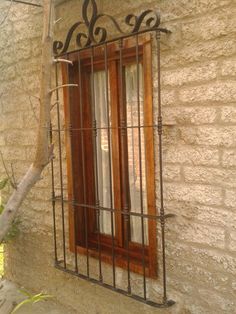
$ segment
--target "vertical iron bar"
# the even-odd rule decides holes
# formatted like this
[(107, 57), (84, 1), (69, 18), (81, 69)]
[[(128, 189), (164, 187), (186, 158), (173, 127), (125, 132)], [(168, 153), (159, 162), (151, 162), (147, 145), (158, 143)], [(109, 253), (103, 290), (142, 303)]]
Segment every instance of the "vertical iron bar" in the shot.
[[(56, 218), (55, 201), (55, 187), (54, 170), (54, 161), (52, 157), (51, 162), (51, 173), (52, 191), (52, 200), (53, 218), (53, 223), (54, 241), (54, 247), (55, 261), (56, 265), (58, 263), (57, 248), (57, 237), (56, 222)], [(52, 127), (51, 121), (50, 120), (50, 143), (52, 146), (53, 142)]]
[(102, 273), (101, 252), (101, 244), (100, 223), (100, 204), (99, 200), (98, 181), (98, 175), (97, 154), (97, 123), (96, 119), (95, 102), (95, 96), (94, 75), (94, 49), (95, 48), (91, 47), (91, 83), (92, 87), (91, 98), (92, 119), (93, 137), (93, 149), (94, 163), (95, 181), (94, 179), (95, 187), (95, 195), (96, 211), (97, 233), (98, 242), (99, 262), (99, 280), (101, 281), (103, 280)]
[(140, 101), (140, 83), (139, 52), (139, 47), (138, 35), (136, 35), (136, 58), (137, 78), (137, 93), (138, 113), (138, 129), (139, 149), (139, 162), (140, 182), (140, 196), (141, 214), (142, 214), (141, 218), (141, 222), (142, 242), (142, 257), (143, 277), (143, 286), (144, 298), (146, 301), (146, 278), (145, 257), (145, 251), (144, 226), (144, 220), (143, 213), (144, 215), (143, 200), (143, 190), (142, 169), (142, 148), (141, 131), (140, 127), (141, 123)]
[[(113, 209), (113, 191), (112, 170), (112, 166), (111, 161), (112, 163), (111, 153), (112, 155), (111, 148), (111, 136), (110, 121), (109, 112), (110, 114), (109, 98), (109, 94), (108, 87), (109, 89), (108, 80), (108, 61), (107, 44), (105, 44), (104, 56), (105, 60), (105, 66), (106, 86), (106, 97), (107, 117), (107, 123), (108, 139), (109, 159), (109, 171), (110, 191), (110, 205), (111, 209)], [(113, 285), (114, 289), (116, 286), (116, 282), (115, 263), (115, 258), (114, 237), (114, 223), (113, 218), (114, 220), (114, 214), (112, 210), (111, 212), (111, 222), (112, 242), (112, 258), (113, 278)]]
[[(62, 216), (62, 222), (63, 242), (63, 251), (64, 265), (65, 270), (66, 268), (66, 252), (65, 233), (65, 222), (64, 203), (63, 183), (63, 177), (62, 158), (62, 151), (61, 132), (61, 122), (60, 115), (59, 96), (59, 92), (57, 88), (56, 93), (56, 98), (57, 106), (56, 104), (57, 111), (57, 115), (58, 133), (59, 153), (59, 163), (60, 183), (61, 202)], [(57, 62), (55, 66), (56, 86), (58, 86), (58, 67)]]
[(160, 31), (156, 32), (157, 51), (157, 55), (158, 77), (158, 127), (159, 149), (159, 164), (160, 170), (159, 168), (160, 174), (160, 200), (161, 204), (160, 209), (161, 234), (162, 238), (162, 254), (163, 262), (162, 260), (163, 272), (163, 303), (166, 304), (167, 300), (166, 274), (165, 250), (165, 213), (164, 206), (163, 185), (163, 166), (162, 145), (162, 131), (163, 133), (162, 124), (162, 116), (161, 95), (161, 74), (160, 65), (161, 67), (160, 58)]
[[(74, 182), (74, 155), (72, 147), (73, 147), (73, 135), (74, 137), (73, 130), (73, 125), (72, 121), (73, 109), (71, 111), (71, 103), (70, 98), (72, 93), (68, 92), (69, 97), (68, 98), (69, 118), (69, 128), (68, 132), (70, 144), (70, 157), (69, 155), (70, 160), (71, 170), (72, 190), (72, 197), (71, 204), (73, 212), (74, 226), (74, 248), (75, 268), (75, 272), (78, 272), (78, 262), (77, 243), (77, 221), (76, 206)], [(68, 70), (71, 65), (67, 64), (67, 71), (68, 85), (70, 82), (70, 75), (69, 70)], [(68, 59), (68, 54), (67, 56), (67, 61)]]
[[(80, 52), (78, 52), (78, 60), (79, 80), (79, 93), (80, 113), (80, 123), (81, 131), (80, 129), (81, 143), (82, 163), (82, 168), (83, 188), (83, 194), (84, 204), (86, 204), (87, 200), (86, 180), (85, 169), (85, 164), (84, 143), (84, 139), (83, 118), (83, 103), (82, 90), (82, 86), (81, 65)], [(85, 228), (85, 236), (86, 256), (86, 260), (87, 274), (88, 278), (90, 276), (89, 261), (89, 257), (88, 236), (88, 215), (87, 208), (84, 208), (84, 212), (85, 212), (84, 216)]]
[(123, 39), (119, 39), (119, 59), (120, 91), (120, 103), (121, 120), (120, 122), (121, 126), (121, 130), (122, 162), (123, 168), (122, 175), (123, 197), (122, 206), (125, 212), (128, 212), (124, 216), (124, 221), (126, 234), (125, 239), (125, 245), (127, 252), (127, 277), (128, 283), (127, 290), (128, 294), (131, 294), (131, 288), (130, 265), (130, 250), (129, 246), (130, 236), (130, 219), (128, 214), (129, 212), (129, 206), (127, 196), (128, 190), (129, 192), (129, 187), (127, 183), (127, 179), (128, 173), (125, 174), (124, 168), (127, 162), (125, 154), (126, 149), (125, 148), (127, 144), (126, 142), (127, 138), (126, 117), (124, 105), (124, 88), (123, 83), (124, 85), (123, 74)]

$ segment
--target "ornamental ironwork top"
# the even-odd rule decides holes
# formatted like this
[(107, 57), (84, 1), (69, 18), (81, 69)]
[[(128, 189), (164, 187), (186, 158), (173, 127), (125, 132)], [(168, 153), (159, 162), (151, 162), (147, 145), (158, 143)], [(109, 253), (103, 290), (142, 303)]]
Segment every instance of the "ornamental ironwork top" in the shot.
[[(160, 14), (150, 9), (144, 11), (138, 15), (133, 14), (129, 14), (125, 17), (124, 22), (124, 26), (128, 27), (128, 30), (124, 31), (122, 26), (120, 26), (116, 19), (112, 16), (107, 14), (98, 13), (97, 5), (95, 0), (84, 0), (82, 8), (82, 15), (83, 21), (76, 22), (69, 30), (66, 36), (65, 42), (59, 41), (55, 41), (53, 47), (53, 51), (55, 55), (61, 55), (67, 53), (73, 36), (77, 31), (76, 40), (76, 46), (80, 49), (86, 48), (92, 46), (94, 46), (108, 42), (116, 41), (116, 40), (129, 37), (133, 35), (150, 31), (157, 30), (167, 33), (170, 32), (163, 28), (159, 28), (160, 24)], [(108, 30), (103, 26), (98, 26), (98, 23), (101, 18), (107, 18), (113, 25), (118, 34), (117, 38), (110, 39), (108, 36)], [(81, 31), (79, 27), (85, 27), (87, 31)], [(89, 16), (90, 6), (92, 10), (91, 18)]]

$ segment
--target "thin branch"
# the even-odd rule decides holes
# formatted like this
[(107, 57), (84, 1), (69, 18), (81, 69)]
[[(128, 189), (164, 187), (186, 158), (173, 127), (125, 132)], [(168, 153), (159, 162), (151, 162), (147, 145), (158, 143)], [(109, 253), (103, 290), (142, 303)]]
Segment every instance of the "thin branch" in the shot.
[(58, 18), (58, 19), (54, 21), (54, 25), (55, 25), (62, 20), (64, 20), (62, 18)]
[(16, 187), (12, 179), (12, 178), (9, 173), (4, 160), (3, 155), (1, 150), (0, 149), (0, 154), (2, 162), (4, 168), (8, 179), (11, 185), (14, 189), (17, 189), (17, 185)]
[(58, 86), (57, 87), (51, 90), (50, 89), (50, 93), (52, 93), (57, 90), (62, 88), (71, 87), (78, 87), (78, 84), (66, 84)]
[[(22, 91), (29, 97), (37, 99), (39, 101), (40, 101), (40, 97), (37, 96), (32, 94), (26, 89), (24, 88), (25, 84), (22, 77), (20, 75), (20, 71), (19, 73), (16, 67), (17, 75), (19, 75), (21, 79), (21, 86), (19, 86), (15, 83), (13, 82), (11, 83), (13, 87), (14, 86), (17, 89)], [(0, 97), (2, 96), (1, 94)]]
[(58, 103), (59, 106), (60, 102), (58, 101), (57, 101), (52, 105), (51, 106), (50, 112)]
[(9, 6), (6, 14), (3, 18), (4, 19), (0, 22), (0, 26), (4, 24), (9, 14), (12, 7), (13, 1), (15, 0), (7, 0), (12, 2), (10, 4)]
[[(33, 115), (36, 121), (39, 122), (39, 120), (36, 114), (35, 109), (31, 100), (31, 97), (32, 96), (28, 95), (31, 108), (31, 109), (33, 113)], [(40, 98), (39, 101), (40, 103)]]
[(61, 62), (62, 63), (67, 63), (73, 65), (73, 62), (69, 60), (65, 59), (63, 59), (57, 58), (59, 59), (54, 59), (54, 62), (57, 63)]
[(19, 0), (5, 0), (7, 1), (11, 1), (15, 3), (24, 4), (36, 7), (42, 7), (42, 5), (28, 2)]
[(15, 189), (17, 189), (17, 182), (15, 178), (15, 175), (13, 167), (13, 163), (11, 161), (11, 169), (13, 184)]
[[(25, 84), (22, 76), (20, 76), (21, 80), (21, 85), (22, 85), (21, 89), (30, 97), (35, 98), (40, 101), (40, 97), (36, 96), (32, 94), (26, 89), (24, 87)], [(17, 71), (18, 73), (18, 70)]]

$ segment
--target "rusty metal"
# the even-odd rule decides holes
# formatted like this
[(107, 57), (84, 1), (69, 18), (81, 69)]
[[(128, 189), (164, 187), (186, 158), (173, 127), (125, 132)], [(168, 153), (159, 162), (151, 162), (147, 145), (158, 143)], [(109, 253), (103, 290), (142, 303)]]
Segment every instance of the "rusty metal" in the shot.
[(136, 85), (137, 83), (137, 93), (138, 115), (138, 132), (139, 150), (138, 155), (139, 153), (139, 165), (140, 187), (140, 196), (141, 214), (141, 218), (140, 216), (141, 222), (142, 246), (142, 256), (143, 278), (143, 289), (144, 299), (146, 300), (147, 296), (146, 281), (146, 276), (145, 257), (145, 243), (144, 236), (145, 232), (144, 227), (144, 219), (143, 215), (144, 213), (143, 202), (144, 204), (143, 197), (143, 191), (142, 172), (143, 174), (142, 167), (142, 150), (141, 131), (141, 127), (140, 129), (141, 121), (141, 114), (140, 93), (140, 74), (139, 53), (138, 49), (139, 43), (139, 38), (137, 34), (136, 37), (136, 41), (135, 39), (136, 49), (136, 62), (137, 80)]
[[(57, 139), (59, 144), (59, 182), (60, 186), (59, 195), (55, 192), (55, 165), (53, 160), (51, 165), (52, 175), (52, 196), (54, 244), (55, 254), (55, 267), (63, 271), (97, 284), (154, 307), (165, 308), (173, 305), (174, 301), (167, 299), (167, 292), (165, 242), (165, 223), (167, 219), (174, 217), (174, 215), (165, 213), (164, 204), (163, 161), (162, 151), (163, 147), (162, 133), (163, 131), (161, 101), (160, 35), (169, 31), (160, 27), (160, 15), (152, 10), (146, 10), (137, 16), (130, 14), (125, 17), (124, 23), (128, 31), (124, 32), (123, 28), (112, 16), (98, 13), (97, 5), (95, 0), (84, 0), (82, 10), (83, 20), (74, 24), (69, 30), (64, 43), (60, 41), (54, 41), (54, 56), (67, 56), (71, 53), (76, 51), (78, 57), (76, 65), (67, 65), (67, 69), (77, 66), (79, 99), (78, 103), (80, 115), (79, 119), (79, 127), (70, 124), (63, 128), (60, 115), (59, 91), (56, 92), (56, 101), (57, 126), (50, 126), (50, 138), (52, 143), (54, 135)], [(143, 124), (141, 120), (140, 79), (139, 35), (150, 32), (155, 33), (157, 48), (157, 69), (158, 85), (157, 89), (158, 115), (157, 121), (150, 125)], [(160, 201), (159, 208), (159, 215), (150, 214), (144, 212), (143, 198), (144, 184), (142, 179), (144, 171), (142, 163), (142, 133), (147, 127), (157, 131), (158, 141), (158, 159), (156, 163), (159, 167), (159, 197)], [(162, 271), (162, 281), (163, 293), (161, 302), (150, 300), (148, 287), (149, 281), (146, 268), (145, 225), (146, 220), (160, 222), (161, 235)], [(72, 186), (72, 196), (68, 199), (64, 197), (65, 189), (63, 183), (63, 152), (62, 135), (63, 131), (68, 137), (71, 149), (75, 139), (80, 139), (82, 169), (81, 174), (83, 185), (81, 193), (82, 197), (79, 201)], [(137, 93), (136, 95), (138, 122), (127, 125), (126, 91), (124, 85), (123, 45), (125, 38), (133, 37), (135, 41), (135, 60), (137, 76), (136, 87)], [(95, 108), (94, 63), (95, 50), (98, 46), (103, 47), (104, 56), (105, 86), (106, 101), (103, 105), (107, 108), (107, 126), (98, 125)], [(119, 108), (119, 125), (115, 127), (111, 125), (109, 113), (110, 108), (109, 99), (109, 82), (108, 47), (109, 43), (118, 43), (118, 48)], [(127, 161), (129, 151), (127, 139), (127, 130), (138, 131), (138, 141), (139, 195), (140, 212), (134, 212), (131, 208), (129, 175)], [(108, 140), (108, 166), (109, 170), (108, 179), (110, 183), (109, 191), (110, 199), (109, 207), (103, 206), (99, 199), (99, 189), (100, 179), (98, 175), (98, 144), (98, 133), (101, 129), (106, 131)], [(142, 270), (139, 276), (142, 280), (142, 293), (137, 295), (132, 285), (131, 256), (130, 246), (131, 240), (131, 217), (140, 218), (141, 234), (140, 244), (142, 256), (140, 263)], [(102, 246), (100, 224), (100, 215), (105, 212), (110, 214), (111, 230), (111, 258), (112, 283), (105, 282), (105, 271), (103, 275)], [(113, 193), (112, 147), (111, 142), (112, 133), (115, 128), (119, 132), (121, 168), (121, 180), (122, 200), (121, 208), (115, 208)], [(116, 232), (114, 222), (115, 214), (120, 214), (122, 218), (124, 259), (126, 264), (125, 268), (127, 273), (127, 289), (118, 288), (116, 273)], [(91, 88), (90, 102), (91, 110), (91, 126), (84, 125), (83, 117), (84, 111), (84, 105), (82, 80), (83, 72), (81, 61), (81, 53), (84, 49), (90, 52), (91, 66), (90, 70)], [(94, 204), (88, 204), (88, 193), (86, 159), (85, 132), (91, 132), (93, 169), (94, 175), (93, 181), (95, 193)], [(66, 220), (65, 207), (67, 203), (73, 211), (74, 219), (74, 267), (72, 271), (67, 260)], [(88, 236), (89, 232), (89, 219), (88, 212), (93, 212), (95, 216), (96, 228), (96, 246), (98, 269), (94, 279), (94, 272), (90, 268), (90, 254), (91, 249)], [(80, 255), (77, 250), (78, 242), (76, 236), (80, 229), (77, 223), (77, 214), (80, 209), (83, 213), (84, 233), (84, 245), (86, 261), (86, 271), (83, 272), (79, 262)], [(108, 30), (98, 24), (101, 18), (107, 18), (112, 24), (118, 35), (110, 38)], [(62, 248), (59, 250), (59, 231), (57, 231), (57, 215), (56, 206), (59, 202), (61, 206), (61, 215), (60, 220), (62, 231)], [(70, 159), (72, 183), (74, 182), (73, 175), (76, 162), (72, 156), (66, 156)], [(74, 51), (70, 51), (71, 38), (76, 38), (77, 49)], [(58, 65), (56, 65), (56, 86), (59, 86)], [(86, 32), (82, 32), (80, 27), (86, 28)], [(89, 12), (89, 4), (93, 10)], [(71, 94), (68, 87), (67, 95)], [(70, 108), (70, 96), (68, 102)], [(66, 77), (70, 77), (69, 72)]]
[[(58, 261), (57, 252), (57, 237), (56, 220), (56, 207), (55, 190), (55, 180), (54, 167), (54, 163), (52, 158), (51, 163), (51, 175), (52, 193), (52, 203), (53, 221), (53, 225), (54, 243), (54, 251), (55, 259), (56, 263)], [(53, 141), (52, 143), (53, 138), (52, 125), (52, 124), (50, 120), (50, 133), (49, 131), (50, 137), (50, 145), (53, 145)]]
[[(86, 263), (87, 275), (89, 278), (90, 270), (89, 257), (88, 238), (88, 214), (86, 209), (85, 212), (84, 216), (85, 232), (85, 237), (86, 257)], [(82, 151), (81, 150), (82, 158), (82, 174), (83, 182), (87, 181), (86, 180), (85, 169), (85, 162), (84, 143), (84, 130), (80, 131)], [(80, 83), (79, 85), (79, 93), (80, 97), (79, 101), (80, 111), (80, 122), (81, 128), (83, 125), (83, 116), (82, 114), (83, 110), (83, 106), (82, 87)], [(79, 82), (83, 81), (82, 80), (81, 67), (80, 53), (78, 51), (78, 66), (79, 78)], [(83, 198), (85, 204), (87, 196), (86, 184), (84, 184), (83, 187)]]
[[(59, 163), (60, 190), (62, 201), (61, 206), (62, 222), (61, 220), (62, 226), (62, 230), (63, 250), (64, 264), (64, 268), (66, 268), (66, 248), (65, 229), (65, 211), (63, 199), (64, 199), (63, 182), (63, 177), (62, 158), (62, 144), (61, 131), (60, 133), (61, 128), (61, 124), (60, 107), (59, 91), (57, 89), (56, 91), (56, 107), (57, 119), (58, 137), (59, 157), (58, 155)], [(55, 67), (55, 79), (57, 87), (59, 85), (58, 80), (59, 80), (58, 73), (58, 64), (56, 64)]]
[[(100, 210), (113, 213), (119, 213), (123, 215), (133, 216), (134, 217), (138, 217), (146, 219), (156, 220), (160, 221), (162, 217), (163, 216), (158, 215), (154, 215), (138, 213), (130, 211), (121, 210), (116, 208), (110, 208), (99, 206)], [(95, 210), (97, 209), (97, 207), (92, 205), (83, 204), (75, 202), (75, 205), (79, 207), (89, 208)], [(164, 214), (164, 218), (165, 220), (167, 219), (176, 217), (176, 215), (174, 214), (168, 213), (170, 214)], [(56, 202), (62, 202), (61, 196), (57, 195), (54, 199), (50, 199), (53, 201), (53, 200)], [(63, 201), (66, 204), (72, 204), (72, 201), (70, 201), (64, 198)]]
[[(97, 26), (100, 19), (104, 17), (111, 21), (119, 36), (116, 36), (116, 41), (118, 37), (123, 38), (139, 33), (141, 31), (148, 31), (153, 30), (158, 28), (160, 24), (160, 17), (158, 13), (152, 10), (147, 10), (143, 12), (138, 16), (130, 14), (125, 17), (125, 26), (130, 28), (128, 32), (123, 31), (118, 22), (111, 15), (103, 14), (98, 14), (97, 4), (95, 0), (86, 0), (83, 2), (82, 13), (83, 21), (79, 21), (72, 26), (68, 32), (65, 42), (59, 41), (55, 41), (53, 49), (55, 55), (63, 54), (67, 52), (69, 48), (71, 40), (74, 35), (76, 31), (78, 32), (76, 36), (76, 44), (79, 49), (88, 47), (99, 44), (107, 43), (113, 40), (108, 38), (108, 30), (101, 26)], [(77, 30), (82, 26), (87, 28), (87, 33)], [(92, 7), (92, 14), (91, 18), (89, 18), (89, 3)]]
[(94, 182), (95, 186), (95, 193), (96, 215), (96, 220), (97, 224), (96, 228), (98, 241), (98, 247), (99, 257), (98, 261), (99, 265), (99, 279), (102, 283), (103, 279), (102, 271), (101, 250), (101, 243), (100, 222), (100, 204), (98, 186), (99, 182), (98, 175), (97, 154), (97, 123), (95, 109), (95, 96), (94, 75), (94, 49), (95, 48), (91, 47), (91, 79), (92, 85), (91, 90), (92, 88), (91, 97), (91, 110), (92, 114), (93, 136), (93, 148), (94, 166), (95, 178)]
[[(109, 160), (109, 172), (110, 192), (110, 208), (113, 208), (113, 186), (112, 173), (112, 169), (111, 162), (112, 158), (111, 153), (112, 155), (111, 148), (111, 138), (110, 119), (109, 114), (107, 114), (107, 132), (108, 140)], [(113, 221), (114, 216), (114, 212), (112, 211), (110, 212), (111, 216), (111, 226), (112, 246), (112, 269), (113, 283), (113, 287), (116, 288), (116, 276), (115, 257), (115, 244), (114, 223), (114, 219)], [(109, 81), (108, 76), (109, 78), (108, 67), (108, 53), (107, 44), (105, 44), (104, 47), (104, 59), (105, 71), (106, 99), (106, 103), (107, 113), (109, 113), (109, 90), (108, 92), (109, 86)]]
[(159, 149), (159, 171), (160, 199), (160, 213), (161, 231), (162, 253), (162, 258), (163, 280), (163, 303), (164, 305), (167, 301), (167, 295), (166, 272), (166, 267), (165, 246), (165, 218), (164, 199), (163, 176), (163, 151), (162, 146), (163, 146), (162, 136), (163, 130), (162, 121), (162, 117), (161, 94), (161, 76), (160, 49), (160, 37), (161, 35), (159, 31), (156, 32), (157, 51), (157, 55), (158, 77), (158, 127)]

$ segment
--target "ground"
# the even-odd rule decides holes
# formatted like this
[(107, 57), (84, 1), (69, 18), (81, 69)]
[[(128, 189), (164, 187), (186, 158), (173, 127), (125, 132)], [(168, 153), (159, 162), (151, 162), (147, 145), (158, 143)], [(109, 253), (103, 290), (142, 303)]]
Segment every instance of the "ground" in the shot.
[[(6, 280), (2, 280), (1, 282), (0, 280), (0, 314), (10, 314), (15, 305), (20, 302), (24, 299), (24, 297), (19, 291), (19, 287), (18, 287), (14, 284)], [(19, 314), (46, 314), (44, 313), (51, 314), (74, 314), (74, 312), (71, 312), (59, 305), (50, 300), (51, 301), (43, 301), (33, 305), (29, 304), (24, 306), (15, 313)]]

